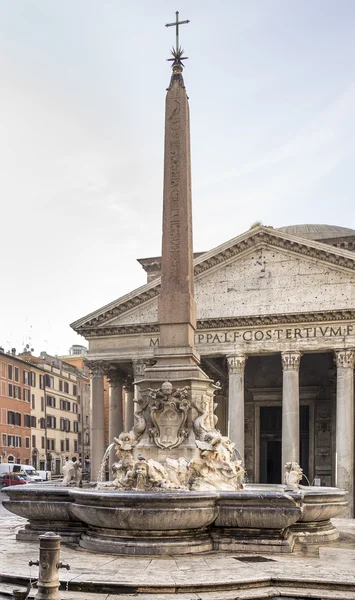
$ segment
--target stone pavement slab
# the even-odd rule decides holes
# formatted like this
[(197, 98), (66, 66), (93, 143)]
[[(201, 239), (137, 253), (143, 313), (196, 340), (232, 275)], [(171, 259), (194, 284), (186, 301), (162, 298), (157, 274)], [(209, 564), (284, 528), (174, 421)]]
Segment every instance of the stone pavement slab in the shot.
[[(355, 520), (340, 519), (336, 523), (341, 533), (341, 541), (318, 547), (303, 547), (302, 551), (290, 554), (267, 554), (260, 559), (269, 559), (265, 562), (253, 562), (253, 555), (237, 553), (208, 553), (196, 556), (160, 557), (132, 557), (93, 553), (79, 548), (62, 545), (61, 560), (71, 565), (71, 571), (60, 571), (63, 600), (153, 600), (260, 600), (268, 598), (288, 599), (303, 598), (318, 599), (355, 600)], [(15, 536), (17, 529), (23, 526), (23, 519), (10, 515), (0, 517), (0, 598), (10, 598), (12, 590), (26, 584), (30, 577), (35, 580), (38, 574), (38, 567), (28, 567), (28, 561), (38, 559), (38, 543), (16, 541)], [(67, 581), (70, 588), (66, 592)]]

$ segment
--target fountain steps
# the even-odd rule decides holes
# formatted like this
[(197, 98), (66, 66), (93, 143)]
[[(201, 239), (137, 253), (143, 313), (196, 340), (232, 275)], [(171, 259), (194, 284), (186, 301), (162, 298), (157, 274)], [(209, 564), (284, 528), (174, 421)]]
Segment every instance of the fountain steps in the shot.
[[(130, 600), (135, 597), (141, 600), (262, 600), (266, 599), (291, 600), (355, 600), (355, 584), (350, 583), (336, 584), (332, 581), (308, 582), (283, 578), (270, 578), (263, 581), (252, 580), (238, 585), (234, 584), (230, 586), (225, 583), (223, 587), (215, 584), (195, 585), (191, 584), (176, 587), (156, 586), (141, 586), (134, 587), (122, 584), (116, 584), (104, 582), (80, 582), (80, 586), (72, 581), (67, 591), (63, 583), (61, 594), (62, 600)], [(24, 590), (27, 583), (24, 578), (0, 575), (0, 600), (12, 599), (12, 593), (14, 589)], [(35, 598), (36, 590), (28, 596), (28, 600)]]

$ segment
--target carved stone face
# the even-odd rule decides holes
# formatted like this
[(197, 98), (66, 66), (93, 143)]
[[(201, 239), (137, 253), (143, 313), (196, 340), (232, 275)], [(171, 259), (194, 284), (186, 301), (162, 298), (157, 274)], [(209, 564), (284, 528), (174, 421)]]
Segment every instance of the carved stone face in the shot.
[(163, 393), (166, 397), (172, 394), (173, 387), (171, 383), (167, 381), (163, 383), (161, 389)]

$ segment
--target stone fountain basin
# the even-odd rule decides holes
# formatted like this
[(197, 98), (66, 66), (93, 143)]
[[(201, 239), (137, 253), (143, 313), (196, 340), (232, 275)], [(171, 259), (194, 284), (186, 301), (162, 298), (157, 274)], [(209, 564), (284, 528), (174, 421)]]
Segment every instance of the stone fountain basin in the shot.
[(71, 489), (69, 493), (72, 499), (69, 511), (72, 516), (93, 527), (106, 528), (114, 530), (139, 531), (164, 531), (195, 530), (205, 528), (215, 520), (218, 513), (217, 503), (219, 494), (212, 492), (178, 492), (170, 491), (162, 492), (128, 491), (107, 492), (101, 490), (91, 491)]
[(217, 527), (229, 528), (264, 529), (272, 529), (281, 530), (291, 525), (299, 520), (302, 515), (302, 494), (298, 492), (286, 492), (283, 486), (277, 486), (279, 489), (269, 487), (255, 486), (248, 485), (245, 490), (233, 492), (226, 492), (220, 491), (218, 500), (219, 514), (214, 524)]
[(16, 539), (24, 541), (38, 541), (38, 536), (49, 531), (53, 531), (62, 536), (62, 543), (77, 543), (81, 535), (85, 530), (86, 527), (73, 515), (69, 514), (69, 507), (71, 502), (71, 498), (69, 494), (69, 488), (61, 487), (45, 484), (31, 484), (27, 486), (9, 487), (3, 490), (8, 497), (3, 502), (4, 507), (11, 512), (21, 517), (28, 519), (24, 529), (19, 530), (16, 535)]
[(2, 490), (8, 497), (3, 502), (4, 507), (11, 512), (30, 521), (55, 521), (60, 522), (77, 521), (76, 517), (69, 514), (68, 509), (71, 502), (71, 498), (69, 494), (69, 488), (44, 486), (38, 484), (25, 486), (8, 487)]
[(341, 517), (348, 504), (347, 497), (349, 493), (345, 490), (331, 487), (311, 486), (300, 486), (300, 491), (302, 495), (302, 515), (299, 521), (302, 522), (314, 522), (327, 521), (335, 517)]

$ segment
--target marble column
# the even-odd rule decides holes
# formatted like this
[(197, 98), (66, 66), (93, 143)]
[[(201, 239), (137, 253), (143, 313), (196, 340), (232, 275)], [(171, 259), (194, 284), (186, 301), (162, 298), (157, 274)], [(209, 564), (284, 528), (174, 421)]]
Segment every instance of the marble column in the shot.
[[(114, 370), (110, 370), (107, 375), (109, 383), (109, 445), (113, 442), (114, 437), (117, 437), (124, 430), (123, 423), (123, 380), (121, 375)], [(112, 479), (112, 475), (111, 468), (114, 461), (115, 463), (115, 456), (114, 449), (112, 449), (109, 458), (109, 478)]]
[(124, 390), (124, 430), (129, 431), (133, 428), (134, 422), (134, 388), (133, 383), (131, 378), (126, 380)]
[(229, 378), (228, 399), (228, 436), (235, 445), (235, 449), (240, 456), (244, 461), (244, 374), (247, 357), (242, 354), (227, 356)]
[(299, 373), (301, 353), (297, 351), (286, 351), (281, 353), (283, 376), (282, 405), (282, 475), (284, 472), (284, 466), (286, 462), (295, 462), (299, 463), (299, 457), (300, 453), (299, 446), (300, 429), (299, 414), (300, 410), (299, 405)]
[(99, 361), (89, 362), (88, 366), (91, 372), (91, 424), (90, 447), (91, 473), (91, 480), (95, 482), (98, 478), (101, 462), (105, 452), (104, 401), (104, 382), (105, 366), (103, 362)]
[(335, 486), (349, 491), (349, 503), (346, 516), (350, 517), (354, 517), (354, 369), (355, 351), (351, 349), (346, 350), (336, 351), (337, 379), (336, 404), (336, 471)]

